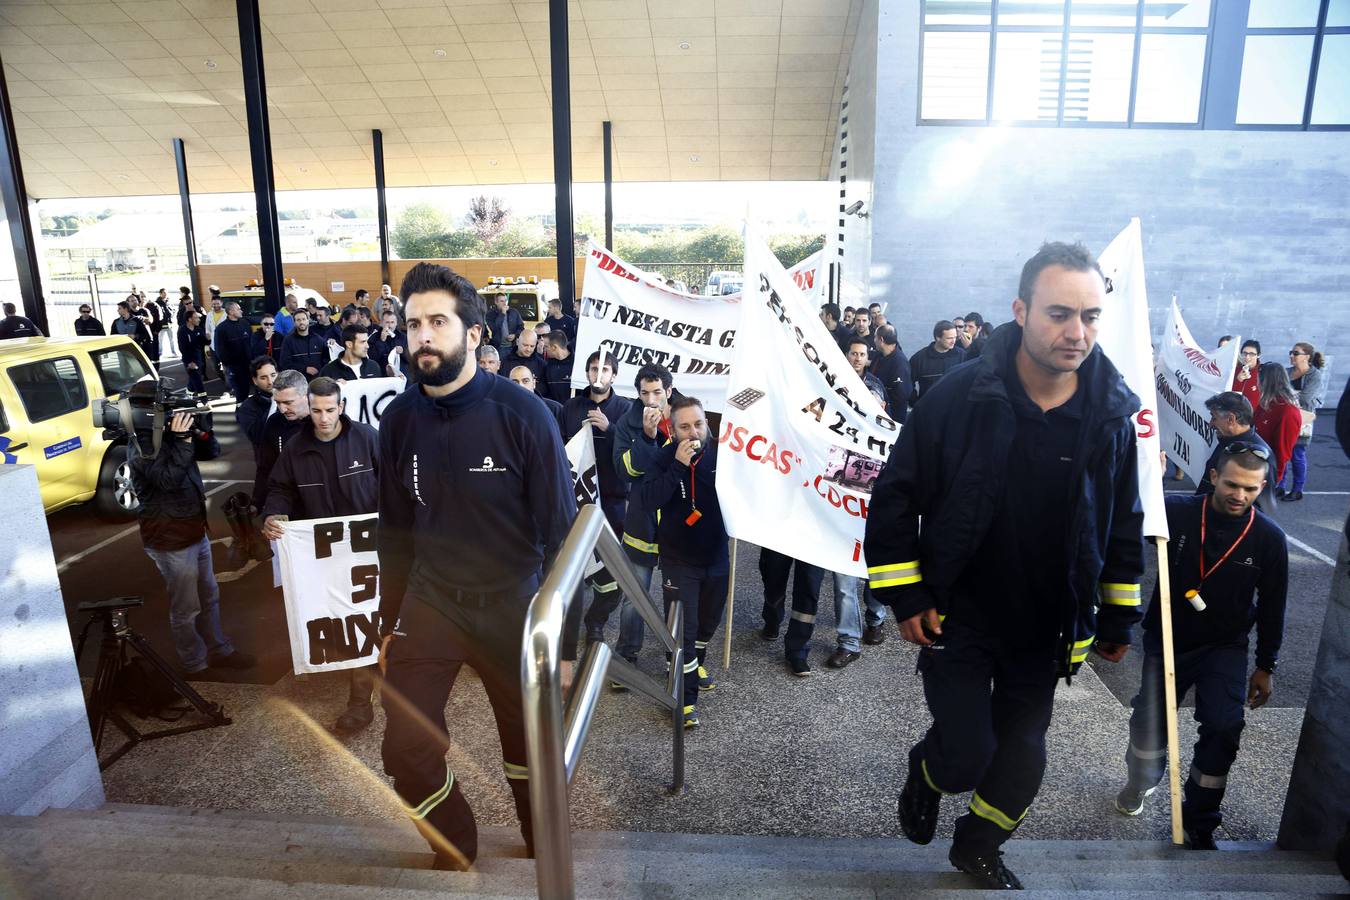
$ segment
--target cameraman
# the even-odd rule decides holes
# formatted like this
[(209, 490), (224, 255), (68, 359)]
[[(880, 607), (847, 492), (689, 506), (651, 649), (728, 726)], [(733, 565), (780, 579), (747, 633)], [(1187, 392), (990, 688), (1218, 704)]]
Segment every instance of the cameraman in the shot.
[[(148, 429), (138, 429), (127, 445), (132, 482), (140, 501), (139, 526), (144, 548), (165, 581), (170, 607), (170, 627), (184, 672), (189, 675), (211, 668), (247, 669), (256, 665), (254, 656), (235, 650), (222, 630), (219, 614), (219, 591), (213, 571), (204, 487), (196, 461), (213, 459), (220, 455), (220, 445), (212, 433), (194, 427), (194, 413), (181, 411), (173, 414), (157, 451), (153, 451), (154, 434)], [(152, 448), (152, 455), (146, 456), (145, 448)]]

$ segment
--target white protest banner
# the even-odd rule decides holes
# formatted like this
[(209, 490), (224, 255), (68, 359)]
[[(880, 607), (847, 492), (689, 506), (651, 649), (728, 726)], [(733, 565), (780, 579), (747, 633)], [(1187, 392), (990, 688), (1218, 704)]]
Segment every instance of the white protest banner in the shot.
[(277, 543), (294, 670), (298, 674), (335, 671), (376, 663), (380, 643), (379, 632), (378, 558), (376, 552), (377, 516), (369, 515), (285, 522), (283, 536)]
[(1155, 364), (1156, 389), (1160, 400), (1159, 421), (1164, 446), (1169, 458), (1197, 483), (1206, 476), (1205, 464), (1218, 438), (1204, 403), (1216, 394), (1230, 390), (1242, 341), (1237, 337), (1223, 348), (1208, 353), (1199, 347), (1185, 323), (1174, 297)]
[(380, 419), (386, 406), (405, 389), (406, 383), (405, 379), (394, 377), (384, 377), (343, 381), (340, 386), (342, 398), (346, 401), (345, 412), (350, 419), (378, 428)]
[(807, 299), (818, 305), (824, 302), (824, 281), (823, 262), (825, 255), (825, 248), (815, 252), (787, 271)]
[(731, 370), (727, 407), (722, 416), (717, 478), (719, 500), (730, 536), (764, 546), (834, 572), (866, 576), (862, 545), (870, 491), (900, 431), (853, 370), (820, 319), (814, 301), (807, 298), (758, 236), (746, 235), (744, 313)]
[(571, 385), (586, 388), (585, 360), (602, 346), (615, 356), (625, 376), (615, 379), (614, 390), (622, 396), (637, 397), (630, 373), (649, 361), (670, 369), (681, 392), (701, 398), (709, 411), (721, 411), (725, 400), (727, 379), (740, 311), (740, 295), (706, 297), (681, 293), (645, 277), (638, 268), (627, 265), (603, 248), (592, 246), (588, 248)]
[[(599, 504), (598, 474), (592, 427), (586, 425), (565, 445), (565, 453), (571, 466), (576, 500), (578, 508), (588, 504)], [(588, 577), (603, 567), (593, 553), (591, 562), (587, 565), (584, 575)]]
[(1134, 415), (1137, 443), (1139, 492), (1144, 514), (1144, 536), (1167, 538), (1169, 534), (1163, 502), (1161, 444), (1157, 422), (1157, 393), (1154, 385), (1152, 344), (1149, 324), (1140, 221), (1134, 218), (1099, 256), (1098, 261), (1106, 280), (1107, 302), (1099, 323), (1098, 344), (1123, 376), (1129, 388), (1141, 399), (1141, 409)]

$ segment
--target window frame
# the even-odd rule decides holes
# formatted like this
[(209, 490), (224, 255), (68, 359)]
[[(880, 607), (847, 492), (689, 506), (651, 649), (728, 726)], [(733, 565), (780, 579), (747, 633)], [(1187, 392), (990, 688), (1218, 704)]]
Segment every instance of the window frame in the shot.
[[(119, 344), (110, 347), (88, 351), (99, 377), (99, 381), (104, 391), (105, 398), (114, 394), (120, 395), (127, 389), (114, 390), (107, 380), (107, 374), (101, 363), (102, 359), (111, 354), (117, 354), (121, 356), (128, 356), (144, 367), (144, 361), (134, 350), (124, 345)], [(147, 369), (141, 377), (147, 374), (152, 374), (151, 370)]]
[[(17, 363), (6, 368), (6, 375), (9, 379), (19, 400), (29, 424), (33, 425), (59, 418), (89, 408), (91, 402), (88, 386), (78, 360), (74, 355), (61, 355), (23, 363)], [(71, 406), (71, 397), (65, 381), (58, 376), (56, 380), (61, 387), (67, 406), (62, 411), (39, 418), (33, 416), (28, 400), (20, 386), (21, 382), (14, 379), (12, 373), (18, 370), (47, 365), (52, 365), (55, 374), (55, 365), (64, 360), (69, 360), (75, 369), (83, 396), (83, 403)]]
[[(1221, 0), (1211, 0), (1207, 26), (1166, 27), (1144, 25), (1146, 0), (1136, 0), (1135, 25), (1072, 25), (1073, 0), (1065, 0), (1061, 23), (1060, 77), (1055, 120), (1033, 120), (995, 119), (994, 108), (999, 34), (1016, 33), (1054, 34), (1056, 30), (1052, 25), (1000, 25), (998, 19), (1000, 0), (991, 0), (988, 24), (928, 24), (928, 0), (920, 0), (915, 122), (917, 126), (1042, 128), (1279, 131), (1350, 131), (1350, 124), (1315, 124), (1311, 123), (1325, 35), (1350, 35), (1350, 25), (1330, 27), (1326, 25), (1331, 0), (1320, 0), (1316, 26), (1293, 28), (1247, 28), (1248, 4), (1226, 4)], [(1241, 57), (1232, 61), (1236, 67), (1215, 67), (1214, 54), (1221, 23), (1241, 32), (1243, 51), (1249, 35), (1312, 35), (1314, 39), (1301, 124), (1238, 124), (1235, 120), (1241, 77)], [(1133, 34), (1133, 54), (1126, 121), (1117, 122), (1065, 120), (1064, 110), (1072, 34)], [(1205, 45), (1196, 120), (1190, 123), (1136, 122), (1142, 42), (1145, 34), (1204, 35)], [(985, 95), (985, 116), (981, 119), (944, 119), (923, 117), (925, 35), (935, 32), (985, 34), (989, 35)], [(1217, 116), (1208, 116), (1212, 88), (1232, 77), (1237, 82), (1220, 86), (1220, 107), (1231, 97), (1233, 110), (1216, 109)], [(1225, 19), (1240, 12), (1244, 20), (1238, 24)]]

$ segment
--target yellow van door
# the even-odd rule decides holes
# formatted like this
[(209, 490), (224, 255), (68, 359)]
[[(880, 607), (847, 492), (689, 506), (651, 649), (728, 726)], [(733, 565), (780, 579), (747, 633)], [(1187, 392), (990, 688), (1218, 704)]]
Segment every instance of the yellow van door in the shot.
[(9, 447), (26, 444), (22, 449), (7, 451), (19, 463), (33, 464), (37, 469), (44, 506), (49, 508), (68, 501), (85, 491), (85, 470), (90, 463), (90, 453), (100, 451), (101, 447), (91, 448), (92, 414), (84, 374), (73, 354), (48, 359), (11, 365), (5, 373), (17, 400), (16, 409), (7, 410)]

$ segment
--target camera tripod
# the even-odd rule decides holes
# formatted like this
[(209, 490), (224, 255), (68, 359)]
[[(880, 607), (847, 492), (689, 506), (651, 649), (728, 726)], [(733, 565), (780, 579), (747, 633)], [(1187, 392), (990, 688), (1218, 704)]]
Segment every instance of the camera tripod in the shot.
[[(231, 720), (220, 705), (206, 700), (192, 687), (150, 646), (146, 639), (129, 627), (128, 610), (142, 604), (142, 597), (119, 597), (106, 600), (81, 603), (77, 611), (92, 613), (80, 632), (76, 650), (76, 660), (81, 657), (90, 628), (97, 622), (103, 626), (88, 708), (92, 739), (97, 754), (101, 747), (106, 724), (110, 721), (126, 736), (127, 741), (106, 759), (100, 762), (100, 770), (105, 770), (140, 742), (231, 724)], [(118, 683), (128, 664), (128, 648), (134, 649), (175, 692), (205, 717), (206, 721), (173, 728), (144, 732), (132, 725), (115, 707), (118, 701)]]

